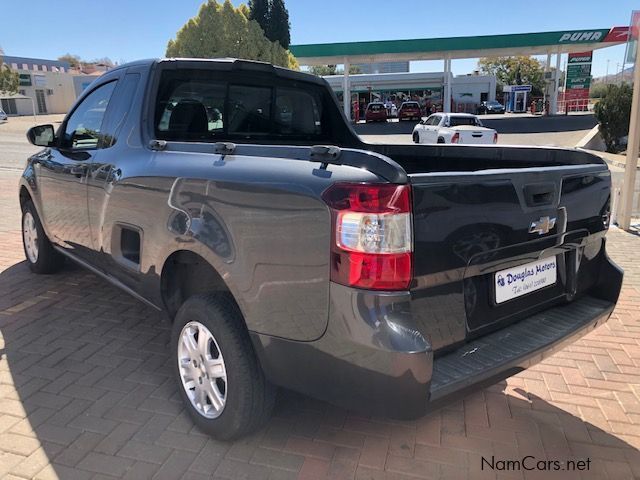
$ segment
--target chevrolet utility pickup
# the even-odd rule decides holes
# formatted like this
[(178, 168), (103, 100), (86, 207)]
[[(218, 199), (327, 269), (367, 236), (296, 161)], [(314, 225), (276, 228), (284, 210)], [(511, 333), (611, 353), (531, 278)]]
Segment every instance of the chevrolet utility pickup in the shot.
[(357, 411), (403, 419), (415, 418), (445, 401), (519, 372), (608, 320), (618, 298), (623, 272), (608, 258), (605, 247), (610, 215), (610, 173), (601, 158), (575, 149), (490, 146), (365, 144), (346, 121), (328, 84), (321, 78), (260, 63), (236, 60), (165, 59), (131, 63), (108, 71), (87, 88), (56, 131), (50, 124), (31, 128), (27, 138), (43, 149), (29, 158), (19, 186), (24, 251), (33, 273), (55, 273), (70, 258), (172, 319), (171, 363), (179, 391), (192, 418), (202, 429), (221, 439), (234, 438), (255, 429), (270, 415), (278, 385)]

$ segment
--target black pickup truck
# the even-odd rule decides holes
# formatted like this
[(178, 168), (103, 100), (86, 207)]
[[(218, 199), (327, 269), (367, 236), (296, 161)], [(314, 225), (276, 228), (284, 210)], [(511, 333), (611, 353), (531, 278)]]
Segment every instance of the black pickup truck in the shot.
[(29, 158), (19, 187), (25, 255), (32, 272), (53, 273), (69, 257), (154, 308), (166, 311), (172, 322), (171, 350), (178, 387), (195, 422), (217, 438), (233, 438), (255, 429), (268, 417), (279, 385), (349, 408), (396, 418), (415, 418), (447, 399), (519, 372), (608, 320), (617, 300), (624, 274), (607, 256), (605, 246), (610, 210), (610, 173), (601, 158), (576, 150), (524, 147), (366, 144), (354, 133), (326, 82), (314, 76), (250, 61), (169, 59), (129, 63), (103, 74), (83, 93), (56, 133), (50, 124), (31, 128), (27, 138), (44, 149)]

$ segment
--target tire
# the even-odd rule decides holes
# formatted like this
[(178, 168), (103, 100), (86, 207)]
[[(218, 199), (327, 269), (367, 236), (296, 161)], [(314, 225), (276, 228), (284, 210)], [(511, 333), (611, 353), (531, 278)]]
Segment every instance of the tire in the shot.
[(442, 137), (438, 137), (437, 142), (439, 144), (444, 144), (445, 142), (444, 138)]
[(47, 237), (33, 203), (29, 200), (23, 206), (21, 227), (24, 253), (29, 267), (32, 272), (39, 274), (51, 274), (60, 270), (64, 264), (64, 256), (55, 250), (49, 239)]
[(417, 144), (419, 144), (419, 134), (416, 132), (414, 132), (413, 135), (413, 142)]
[[(244, 319), (233, 299), (227, 294), (199, 294), (189, 298), (178, 311), (172, 327), (172, 348), (175, 374), (180, 394), (193, 421), (206, 433), (220, 440), (231, 440), (247, 434), (261, 427), (269, 418), (275, 403), (276, 388), (267, 381), (258, 362), (245, 326)], [(201, 347), (198, 340), (202, 334), (207, 335), (206, 349)], [(202, 350), (210, 361), (209, 365), (218, 365), (209, 368), (199, 360), (203, 359)], [(190, 349), (185, 345), (190, 337), (195, 342)], [(203, 398), (197, 392), (207, 390)], [(199, 389), (196, 382), (204, 387)]]

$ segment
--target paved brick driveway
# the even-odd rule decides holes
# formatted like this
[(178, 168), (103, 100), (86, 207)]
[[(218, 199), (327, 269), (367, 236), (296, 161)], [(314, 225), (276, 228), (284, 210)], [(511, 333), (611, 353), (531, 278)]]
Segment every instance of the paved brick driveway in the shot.
[[(185, 415), (169, 373), (168, 330), (160, 315), (88, 273), (71, 266), (55, 277), (29, 275), (20, 244), (16, 170), (3, 170), (0, 179), (0, 478), (211, 478), (354, 478), (363, 479), (454, 478), (582, 478), (605, 479), (640, 478), (640, 237), (617, 231), (609, 233), (610, 252), (628, 270), (622, 300), (609, 323), (535, 368), (413, 422), (397, 422), (360, 416), (290, 392), (281, 393), (276, 412), (267, 428), (245, 440), (230, 444), (213, 441), (199, 432)], [(500, 472), (481, 470), (481, 456), (515, 460), (529, 454), (541, 459), (591, 458), (589, 472)]]

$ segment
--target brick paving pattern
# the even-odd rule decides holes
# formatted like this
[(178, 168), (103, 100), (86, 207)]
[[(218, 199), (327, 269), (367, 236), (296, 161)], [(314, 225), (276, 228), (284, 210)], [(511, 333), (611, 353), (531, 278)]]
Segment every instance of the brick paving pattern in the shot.
[[(21, 247), (15, 170), (0, 171), (0, 398), (0, 478), (75, 479), (175, 479), (277, 479), (302, 478), (315, 479), (508, 478), (619, 479), (640, 477), (640, 237), (612, 229), (608, 237), (611, 256), (627, 269), (621, 300), (609, 323), (535, 367), (410, 423), (362, 416), (291, 392), (281, 392), (274, 416), (265, 429), (241, 441), (225, 443), (212, 440), (195, 428), (183, 409), (168, 365), (168, 327), (162, 316), (89, 273), (71, 265), (55, 276), (36, 276), (29, 273)], [(591, 459), (589, 472), (492, 471), (481, 469), (481, 457), (515, 460), (529, 454), (539, 459)]]

